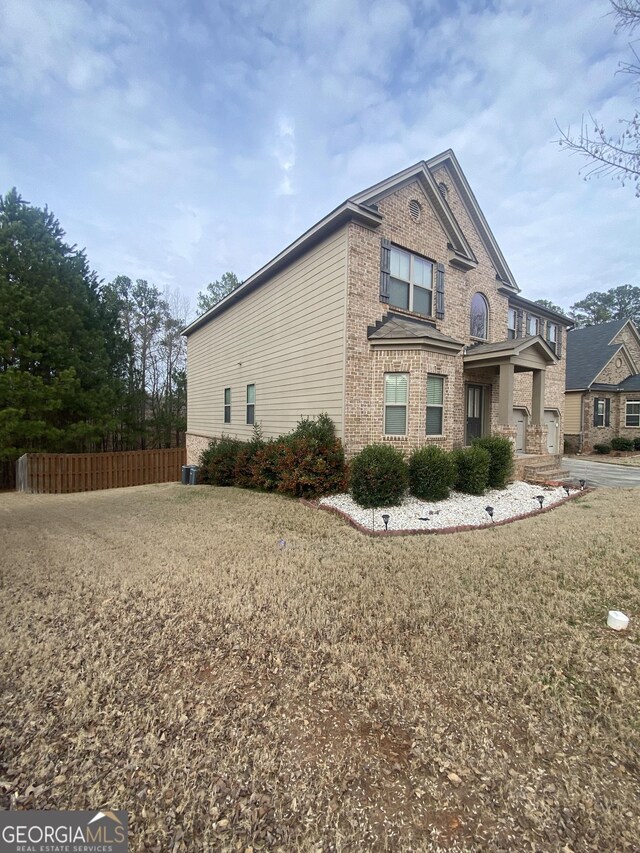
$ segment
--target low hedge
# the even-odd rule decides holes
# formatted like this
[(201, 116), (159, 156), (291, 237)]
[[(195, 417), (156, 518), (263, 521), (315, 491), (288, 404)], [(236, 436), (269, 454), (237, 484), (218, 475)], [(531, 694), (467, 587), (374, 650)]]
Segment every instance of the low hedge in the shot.
[(408, 462), (408, 474), (409, 490), (412, 495), (422, 500), (436, 501), (447, 499), (456, 478), (456, 466), (451, 454), (436, 445), (421, 447), (413, 452)]
[(230, 486), (235, 485), (235, 477), (236, 461), (244, 442), (223, 434), (220, 438), (214, 438), (200, 456), (199, 465), (199, 478), (201, 483), (219, 486)]
[(475, 495), (482, 495), (488, 486), (491, 457), (489, 451), (479, 446), (475, 445), (470, 447), (452, 451), (456, 467), (455, 490), (462, 492)]
[(637, 437), (633, 439), (634, 445), (634, 450), (640, 450), (640, 437)]
[(595, 452), (599, 454), (604, 455), (611, 453), (611, 449), (612, 449), (610, 444), (600, 443), (596, 443), (593, 448)]
[(350, 489), (353, 498), (360, 506), (371, 508), (397, 505), (402, 502), (408, 485), (408, 469), (402, 452), (391, 445), (381, 444), (374, 444), (366, 447), (351, 460)]
[(614, 437), (611, 441), (611, 448), (616, 451), (621, 451), (625, 452), (634, 450), (634, 440), (629, 438), (623, 437)]
[(514, 448), (512, 443), (509, 439), (499, 436), (493, 436), (476, 439), (473, 443), (474, 446), (481, 447), (489, 452), (490, 458), (488, 481), (489, 488), (504, 489), (512, 476), (514, 465)]

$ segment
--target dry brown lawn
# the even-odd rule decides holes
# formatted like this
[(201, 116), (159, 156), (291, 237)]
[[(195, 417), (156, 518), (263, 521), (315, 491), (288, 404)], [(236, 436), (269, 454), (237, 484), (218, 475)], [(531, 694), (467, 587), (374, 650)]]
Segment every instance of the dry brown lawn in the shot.
[[(0, 803), (4, 808), (127, 809), (132, 851), (351, 851), (360, 850), (623, 851), (640, 849), (639, 521), (638, 490), (600, 490), (543, 515), (504, 527), (446, 536), (366, 538), (335, 517), (279, 497), (240, 491), (169, 484), (68, 496), (0, 495), (1, 588)], [(629, 631), (620, 634), (605, 628), (609, 608), (621, 609), (633, 618)]]

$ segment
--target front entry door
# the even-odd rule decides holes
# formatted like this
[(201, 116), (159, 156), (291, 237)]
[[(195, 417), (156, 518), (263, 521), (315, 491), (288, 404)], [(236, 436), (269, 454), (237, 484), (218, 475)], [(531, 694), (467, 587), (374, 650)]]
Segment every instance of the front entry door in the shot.
[(483, 405), (483, 398), (484, 390), (483, 386), (477, 385), (467, 385), (467, 422), (466, 426), (467, 444), (471, 444), (473, 439), (481, 437), (482, 433)]

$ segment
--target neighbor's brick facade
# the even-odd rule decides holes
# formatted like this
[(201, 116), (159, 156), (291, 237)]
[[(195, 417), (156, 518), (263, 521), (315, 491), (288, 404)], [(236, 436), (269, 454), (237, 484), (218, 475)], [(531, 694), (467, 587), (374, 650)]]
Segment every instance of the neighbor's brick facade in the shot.
[[(428, 443), (434, 443), (449, 449), (463, 445), (465, 438), (465, 389), (467, 383), (485, 385), (485, 401), (489, 404), (484, 427), (486, 432), (498, 432), (497, 413), (499, 382), (498, 370), (464, 370), (463, 355), (441, 354), (416, 348), (373, 348), (367, 338), (367, 329), (389, 313), (415, 315), (380, 302), (380, 242), (383, 237), (405, 249), (445, 265), (445, 317), (435, 323), (439, 331), (465, 344), (477, 342), (470, 335), (470, 301), (476, 292), (482, 293), (489, 304), (488, 342), (498, 342), (507, 339), (508, 297), (498, 292), (501, 283), (496, 279), (496, 271), (472, 220), (457, 193), (448, 172), (443, 168), (434, 175), (436, 181), (447, 185), (447, 201), (479, 261), (478, 267), (465, 273), (447, 264), (451, 255), (445, 233), (419, 183), (415, 182), (383, 198), (377, 205), (384, 221), (376, 232), (355, 223), (349, 224), (348, 247), (344, 436), (347, 453), (351, 456), (370, 443), (389, 442), (408, 451)], [(386, 372), (409, 373), (409, 397), (406, 437), (384, 437), (384, 376)], [(426, 436), (426, 384), (428, 372), (445, 376), (443, 437)], [(559, 326), (562, 349), (561, 362), (546, 370), (545, 407), (558, 410), (560, 417), (560, 451), (562, 447), (562, 415), (564, 408), (565, 351), (564, 330)], [(524, 406), (531, 413), (532, 388), (531, 373), (517, 373), (514, 382), (514, 406)], [(546, 452), (546, 431), (530, 430), (529, 452)], [(410, 216), (408, 203), (416, 199), (422, 206), (418, 223)], [(504, 431), (514, 437), (515, 428)]]

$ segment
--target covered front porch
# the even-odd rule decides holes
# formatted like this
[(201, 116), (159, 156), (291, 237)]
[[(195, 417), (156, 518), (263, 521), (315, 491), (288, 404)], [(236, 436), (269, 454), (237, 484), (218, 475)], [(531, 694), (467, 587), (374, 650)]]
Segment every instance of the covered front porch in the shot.
[[(533, 336), (494, 343), (480, 344), (468, 348), (464, 354), (466, 420), (466, 444), (474, 438), (489, 431), (508, 437), (519, 452), (530, 456), (551, 455), (548, 443), (549, 409), (545, 409), (545, 389), (546, 369), (559, 361), (542, 336)], [(531, 399), (524, 404), (521, 400), (514, 403), (515, 374), (531, 373)], [(487, 376), (491, 377), (493, 409), (490, 427), (487, 413), (483, 411), (483, 395), (480, 390)], [(518, 412), (526, 412), (522, 418)], [(494, 391), (497, 384), (497, 399)], [(559, 433), (559, 416), (557, 429)]]

